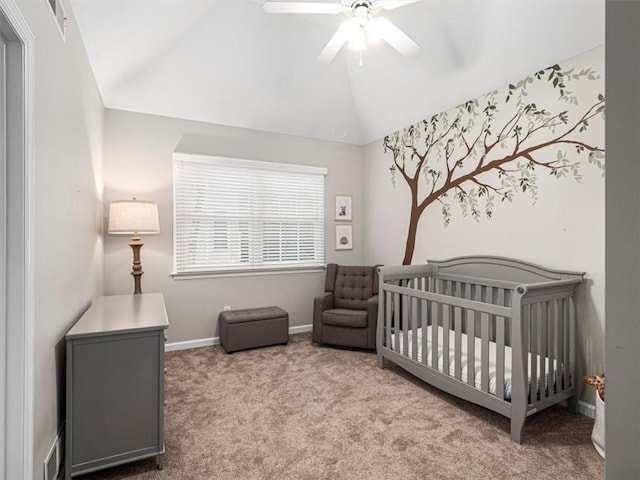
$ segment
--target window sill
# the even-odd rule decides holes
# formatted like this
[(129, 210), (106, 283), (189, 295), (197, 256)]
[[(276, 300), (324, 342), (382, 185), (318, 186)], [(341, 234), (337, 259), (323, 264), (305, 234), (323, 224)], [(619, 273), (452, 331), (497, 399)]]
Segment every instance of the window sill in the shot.
[(173, 272), (169, 275), (175, 280), (187, 280), (213, 278), (241, 277), (246, 276), (284, 275), (290, 274), (311, 273), (324, 272), (325, 266), (319, 267), (310, 267), (290, 268), (272, 269), (250, 270), (237, 270), (206, 272), (180, 273)]

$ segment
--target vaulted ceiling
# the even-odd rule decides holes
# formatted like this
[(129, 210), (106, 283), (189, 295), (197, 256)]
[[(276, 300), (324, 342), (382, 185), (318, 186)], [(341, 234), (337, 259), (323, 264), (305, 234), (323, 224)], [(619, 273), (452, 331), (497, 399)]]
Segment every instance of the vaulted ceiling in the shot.
[(356, 52), (343, 48), (329, 65), (317, 62), (317, 57), (345, 17), (338, 15), (266, 14), (260, 0), (70, 0), (106, 107), (363, 145), (419, 120), (525, 76), (538, 69), (560, 62), (604, 43), (604, 0), (426, 0), (382, 13), (422, 47), (417, 56), (403, 57), (382, 41), (365, 51), (362, 67)]

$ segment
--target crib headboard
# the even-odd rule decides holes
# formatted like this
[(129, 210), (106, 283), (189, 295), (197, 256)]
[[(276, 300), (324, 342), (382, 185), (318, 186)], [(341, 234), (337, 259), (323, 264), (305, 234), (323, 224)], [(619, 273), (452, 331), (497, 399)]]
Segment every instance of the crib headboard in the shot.
[(584, 272), (565, 271), (549, 269), (530, 263), (508, 258), (495, 256), (463, 256), (445, 260), (427, 260), (427, 264), (434, 266), (437, 273), (442, 273), (492, 279), (527, 284), (543, 282), (552, 280), (583, 279)]

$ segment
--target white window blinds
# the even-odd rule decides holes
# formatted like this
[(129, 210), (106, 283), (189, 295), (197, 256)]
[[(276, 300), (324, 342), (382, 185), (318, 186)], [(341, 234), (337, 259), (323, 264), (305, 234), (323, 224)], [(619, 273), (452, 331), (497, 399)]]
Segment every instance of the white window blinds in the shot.
[(259, 270), (276, 270), (320, 267), (324, 266), (324, 180), (327, 170), (323, 168), (175, 153), (174, 158), (174, 270), (176, 274), (189, 274)]

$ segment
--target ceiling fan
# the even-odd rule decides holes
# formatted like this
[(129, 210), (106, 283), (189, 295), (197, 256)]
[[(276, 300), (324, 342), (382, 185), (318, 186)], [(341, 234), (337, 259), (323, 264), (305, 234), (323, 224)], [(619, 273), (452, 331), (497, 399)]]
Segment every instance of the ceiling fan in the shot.
[(328, 63), (332, 60), (345, 43), (349, 44), (351, 48), (360, 51), (362, 65), (362, 52), (370, 45), (382, 39), (404, 56), (415, 55), (421, 49), (413, 40), (386, 18), (377, 16), (380, 10), (390, 10), (420, 1), (421, 0), (343, 0), (333, 3), (305, 2), (273, 1), (268, 0), (263, 3), (264, 10), (269, 13), (320, 14), (345, 14), (348, 18), (338, 29), (318, 57), (321, 62)]

